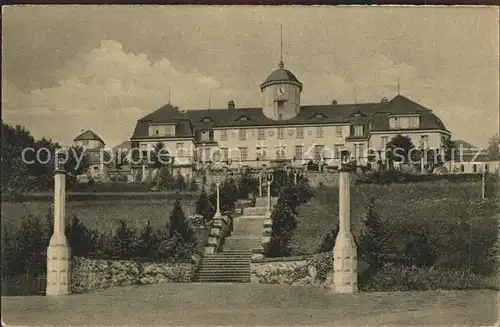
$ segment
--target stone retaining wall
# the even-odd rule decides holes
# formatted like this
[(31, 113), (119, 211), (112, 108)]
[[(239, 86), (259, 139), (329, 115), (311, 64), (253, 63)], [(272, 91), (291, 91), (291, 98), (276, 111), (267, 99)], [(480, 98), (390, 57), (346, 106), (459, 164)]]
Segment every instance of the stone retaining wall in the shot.
[[(318, 187), (321, 185), (330, 187), (338, 185), (338, 172), (335, 171), (331, 172), (314, 172), (308, 171), (304, 172), (309, 180), (311, 187)], [(220, 171), (214, 171), (212, 172), (207, 172), (206, 175), (207, 181), (207, 185), (211, 185), (216, 175), (219, 178), (223, 178), (229, 173)], [(239, 174), (236, 172), (232, 172), (233, 176), (235, 179), (239, 178)], [(255, 176), (258, 177), (257, 173)]]
[(113, 260), (91, 259), (79, 257), (74, 257), (72, 263), (72, 293), (78, 293), (117, 286), (123, 286), (141, 284), (176, 283), (190, 282), (192, 274), (195, 265), (190, 263), (163, 263), (141, 262), (122, 260)]
[(325, 269), (325, 265), (331, 264), (333, 269), (333, 255), (329, 253), (315, 255), (279, 258), (267, 258), (256, 260), (252, 260), (251, 265), (251, 282), (257, 283), (270, 284), (303, 285), (314, 285), (326, 287), (333, 271), (329, 272), (325, 280), (318, 273), (320, 269)]

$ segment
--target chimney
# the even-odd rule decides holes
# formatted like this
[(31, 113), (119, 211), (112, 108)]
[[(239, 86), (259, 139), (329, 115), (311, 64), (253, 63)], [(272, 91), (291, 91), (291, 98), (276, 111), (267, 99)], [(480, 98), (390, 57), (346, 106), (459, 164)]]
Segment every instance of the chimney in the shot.
[(337, 104), (337, 100), (332, 100), (332, 105), (336, 105)]
[(235, 104), (233, 100), (230, 100), (228, 103), (228, 108), (231, 109), (235, 109)]
[(381, 100), (381, 103), (388, 103), (388, 100), (384, 95)]

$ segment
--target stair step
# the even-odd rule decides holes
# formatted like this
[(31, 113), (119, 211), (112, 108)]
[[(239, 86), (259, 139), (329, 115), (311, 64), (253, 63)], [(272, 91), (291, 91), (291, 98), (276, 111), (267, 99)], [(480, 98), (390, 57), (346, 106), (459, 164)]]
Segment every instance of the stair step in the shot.
[(207, 271), (205, 272), (199, 272), (198, 275), (199, 277), (204, 276), (221, 276), (225, 277), (225, 276), (229, 277), (233, 277), (235, 276), (239, 277), (241, 276), (245, 277), (246, 276), (250, 276), (250, 271), (221, 271), (219, 272)]
[(199, 282), (208, 283), (248, 283), (250, 282), (250, 278), (246, 278), (244, 279), (200, 279)]

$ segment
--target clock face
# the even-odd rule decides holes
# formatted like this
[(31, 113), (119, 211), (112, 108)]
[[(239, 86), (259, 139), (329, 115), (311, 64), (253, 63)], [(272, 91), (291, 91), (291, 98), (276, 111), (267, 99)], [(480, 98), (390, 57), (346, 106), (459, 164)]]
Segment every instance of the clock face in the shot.
[(286, 89), (283, 87), (279, 87), (278, 89), (278, 93), (280, 96), (284, 96), (286, 93)]

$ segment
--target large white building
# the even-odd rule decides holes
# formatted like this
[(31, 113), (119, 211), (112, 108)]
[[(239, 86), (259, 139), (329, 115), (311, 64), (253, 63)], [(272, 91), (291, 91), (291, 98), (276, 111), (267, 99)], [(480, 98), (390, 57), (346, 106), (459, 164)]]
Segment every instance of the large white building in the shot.
[(385, 98), (371, 103), (343, 104), (335, 102), (323, 105), (305, 105), (300, 102), (304, 84), (280, 62), (278, 68), (271, 73), (260, 86), (262, 96), (260, 107), (240, 108), (232, 101), (228, 101), (228, 108), (214, 109), (182, 110), (168, 104), (138, 120), (131, 141), (132, 147), (147, 151), (161, 141), (175, 158), (174, 165), (188, 169), (204, 164), (232, 169), (243, 166), (257, 167), (283, 165), (298, 167), (313, 161), (319, 162), (328, 167), (338, 167), (341, 156), (348, 156), (363, 166), (367, 161), (367, 148), (375, 149), (375, 154), (383, 160), (384, 154), (377, 151), (383, 151), (391, 138), (398, 134), (409, 136), (417, 147), (441, 149), (444, 143), (451, 135), (442, 122), (431, 110), (399, 94), (389, 101)]

